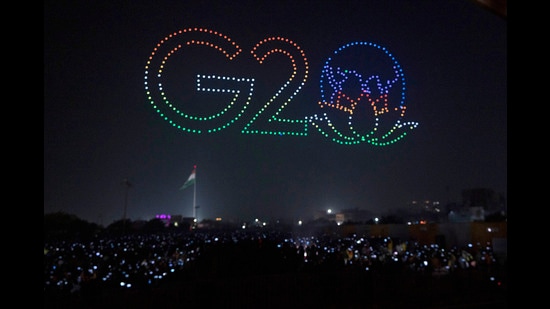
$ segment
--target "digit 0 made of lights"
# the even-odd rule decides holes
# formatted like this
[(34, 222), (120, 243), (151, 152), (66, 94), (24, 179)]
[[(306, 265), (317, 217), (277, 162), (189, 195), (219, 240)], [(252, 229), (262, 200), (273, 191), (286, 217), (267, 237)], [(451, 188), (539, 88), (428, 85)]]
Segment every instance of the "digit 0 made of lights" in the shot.
[(318, 114), (297, 119), (283, 116), (285, 110), (303, 88), (308, 77), (309, 63), (304, 51), (294, 41), (281, 37), (270, 37), (262, 40), (254, 46), (250, 52), (257, 64), (262, 65), (274, 55), (281, 55), (289, 61), (290, 75), (282, 85), (265, 103), (252, 105), (255, 79), (250, 77), (223, 76), (219, 74), (196, 73), (196, 93), (216, 94), (228, 101), (215, 104), (217, 110), (204, 114), (182, 110), (191, 102), (176, 103), (167, 94), (165, 88), (166, 77), (165, 72), (169, 60), (175, 55), (185, 54), (185, 49), (193, 47), (208, 48), (223, 56), (230, 62), (240, 55), (242, 50), (236, 42), (219, 32), (203, 28), (187, 28), (170, 34), (159, 42), (151, 54), (145, 67), (145, 89), (150, 104), (162, 118), (181, 131), (194, 134), (219, 132), (244, 119), (241, 133), (286, 136), (308, 136), (308, 128), (314, 128), (323, 136), (339, 144), (349, 145), (367, 142), (376, 146), (385, 146), (397, 142), (418, 126), (417, 122), (404, 122), (406, 85), (402, 67), (386, 48), (370, 42), (355, 42), (344, 45), (335, 51), (324, 64), (320, 80), (321, 100), (311, 105), (319, 110)]

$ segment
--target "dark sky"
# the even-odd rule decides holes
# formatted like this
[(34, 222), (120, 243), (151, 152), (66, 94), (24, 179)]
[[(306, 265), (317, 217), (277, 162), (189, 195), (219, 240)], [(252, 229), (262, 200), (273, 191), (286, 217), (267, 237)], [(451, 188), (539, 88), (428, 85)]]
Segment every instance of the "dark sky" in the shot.
[[(44, 9), (44, 213), (63, 211), (105, 226), (123, 217), (125, 204), (128, 218), (149, 220), (159, 213), (192, 216), (193, 188), (179, 190), (197, 164), (196, 201), (199, 219), (220, 217), (234, 220), (311, 219), (315, 210), (360, 208), (381, 215), (404, 207), (414, 199), (460, 203), (463, 189), (488, 188), (507, 197), (507, 19), (470, 0), (430, 1), (361, 1), (49, 1)], [(356, 101), (339, 101), (344, 106), (357, 106), (352, 120), (353, 132), (347, 125), (348, 112), (318, 105), (337, 103), (329, 69), (348, 81), (340, 90)], [(242, 78), (242, 82), (201, 79), (201, 86), (240, 89), (239, 98), (230, 106), (234, 94), (197, 92), (197, 74)], [(190, 28), (205, 28), (225, 35), (243, 51), (232, 61), (205, 41), (228, 50), (233, 47), (221, 36), (195, 31), (184, 32), (163, 41), (168, 36)], [(325, 133), (329, 127), (326, 121), (312, 121), (312, 116), (326, 114), (348, 143), (335, 142), (332, 130), (327, 138), (313, 126), (319, 123)], [(394, 136), (405, 133), (405, 137), (386, 144), (375, 143), (399, 123), (417, 123), (416, 129), (402, 128)], [(268, 116), (283, 105), (279, 118), (302, 121), (297, 124), (267, 122)], [(256, 46), (263, 53), (273, 50), (261, 65), (251, 55)], [(375, 118), (375, 111), (383, 111), (383, 94), (387, 94), (389, 111)], [(243, 134), (243, 128), (272, 132), (276, 134)], [(295, 72), (296, 76), (278, 97), (272, 98)], [(125, 177), (132, 183), (125, 203)], [(268, 104), (267, 108), (250, 127), (246, 125)], [(251, 85), (243, 79), (254, 78), (253, 92), (249, 97)], [(187, 133), (186, 128), (199, 128), (203, 133)], [(407, 107), (403, 116), (394, 109)], [(161, 61), (167, 60), (158, 78)], [(261, 41), (280, 36), (284, 40)], [(280, 134), (292, 131), (305, 135)]]

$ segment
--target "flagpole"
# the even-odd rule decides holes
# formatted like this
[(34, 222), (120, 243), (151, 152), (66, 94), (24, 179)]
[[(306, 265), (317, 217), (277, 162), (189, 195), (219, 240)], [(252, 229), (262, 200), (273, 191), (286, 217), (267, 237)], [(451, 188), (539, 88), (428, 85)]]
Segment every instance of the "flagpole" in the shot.
[(196, 164), (195, 167), (195, 179), (193, 187), (194, 187), (193, 204), (193, 218), (195, 221), (197, 220), (196, 215), (196, 188), (197, 184), (196, 173)]
[(196, 213), (196, 207), (197, 209), (196, 202), (196, 165), (194, 165), (191, 174), (187, 180), (179, 190), (183, 190), (189, 187), (189, 186), (193, 186), (194, 193), (193, 194), (193, 205), (192, 216), (193, 220), (192, 221), (193, 225), (195, 224), (197, 220)]
[(123, 181), (123, 183), (125, 186), (125, 194), (124, 207), (122, 223), (123, 225), (123, 233), (125, 233), (126, 225), (127, 208), (128, 200), (128, 193), (129, 189), (132, 185), (131, 184), (126, 177)]

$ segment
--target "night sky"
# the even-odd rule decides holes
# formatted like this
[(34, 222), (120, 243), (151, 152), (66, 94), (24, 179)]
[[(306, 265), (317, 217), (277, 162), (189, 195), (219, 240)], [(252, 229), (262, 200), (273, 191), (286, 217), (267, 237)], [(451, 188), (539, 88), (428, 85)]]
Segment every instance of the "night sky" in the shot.
[[(126, 206), (127, 218), (149, 220), (157, 214), (192, 216), (193, 187), (179, 191), (196, 164), (196, 201), (198, 218), (308, 220), (319, 210), (365, 209), (379, 216), (404, 207), (413, 200), (461, 203), (461, 190), (486, 187), (507, 196), (507, 18), (471, 0), (432, 1), (53, 1), (44, 5), (44, 213), (62, 211), (105, 226), (122, 218)], [(399, 123), (417, 123), (416, 128), (402, 127), (396, 135), (407, 134), (386, 144), (373, 143), (373, 135), (363, 141), (355, 135), (351, 143), (339, 143), (314, 128), (312, 117), (328, 112), (337, 129), (351, 136), (347, 123), (348, 112), (326, 106), (321, 108), (319, 102), (335, 103), (326, 64), (346, 70), (349, 81), (342, 90), (357, 103), (352, 126), (363, 137), (377, 124), (381, 136)], [(224, 114), (211, 121), (206, 117), (220, 113), (234, 95), (197, 91), (197, 74), (255, 79), (251, 96), (251, 84), (201, 79), (202, 87), (240, 88), (239, 101)], [(246, 134), (241, 131), (268, 102), (271, 113), (288, 102), (280, 116), (284, 119), (301, 120), (302, 125), (274, 124), (259, 116), (257, 129), (276, 134)], [(192, 30), (164, 41), (169, 35), (193, 28), (207, 29), (225, 35), (243, 51), (232, 61), (212, 46), (191, 41), (211, 40), (225, 44), (223, 37)], [(250, 52), (265, 39), (279, 37), (291, 41), (270, 41), (260, 47), (281, 46), (260, 65)], [(382, 110), (382, 88), (387, 90), (390, 110), (376, 119), (369, 98)], [(284, 51), (292, 55), (297, 75), (277, 98), (272, 99), (294, 70)], [(162, 92), (157, 84), (158, 65), (170, 54), (162, 72)], [(393, 108), (406, 106), (406, 114), (398, 116)], [(377, 76), (386, 87), (375, 87), (376, 79), (366, 80)], [(126, 200), (124, 178), (131, 183)], [(186, 132), (187, 126), (200, 129), (202, 133)], [(360, 97), (361, 89), (368, 89), (370, 97)], [(305, 131), (304, 136), (280, 133)], [(180, 112), (203, 120), (185, 119)], [(156, 63), (146, 70), (150, 56)], [(350, 42), (354, 46), (336, 52)], [(162, 40), (158, 55), (153, 51)], [(349, 99), (339, 102), (350, 107)], [(328, 121), (315, 121), (326, 127)], [(240, 115), (246, 100), (249, 104)]]

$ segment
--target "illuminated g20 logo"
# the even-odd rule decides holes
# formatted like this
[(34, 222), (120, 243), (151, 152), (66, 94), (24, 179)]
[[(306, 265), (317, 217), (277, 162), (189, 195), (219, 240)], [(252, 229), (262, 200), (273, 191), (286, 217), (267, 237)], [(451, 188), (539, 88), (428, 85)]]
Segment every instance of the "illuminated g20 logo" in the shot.
[[(242, 134), (260, 134), (284, 136), (308, 136), (311, 129), (337, 143), (349, 145), (366, 142), (378, 146), (385, 146), (400, 140), (411, 130), (417, 127), (417, 122), (404, 122), (405, 110), (405, 81), (402, 69), (396, 60), (386, 48), (370, 42), (353, 42), (340, 47), (325, 61), (320, 79), (320, 98), (300, 102), (296, 97), (308, 80), (309, 64), (305, 52), (294, 41), (280, 37), (269, 37), (258, 42), (250, 51), (251, 56), (241, 55), (242, 48), (229, 37), (218, 32), (202, 28), (188, 28), (169, 35), (159, 42), (149, 57), (145, 69), (145, 88), (149, 102), (159, 115), (174, 127), (187, 133), (198, 134), (210, 134), (236, 127)], [(319, 110), (312, 116), (302, 116), (294, 114), (313, 109)], [(270, 95), (261, 97), (265, 92)]]

